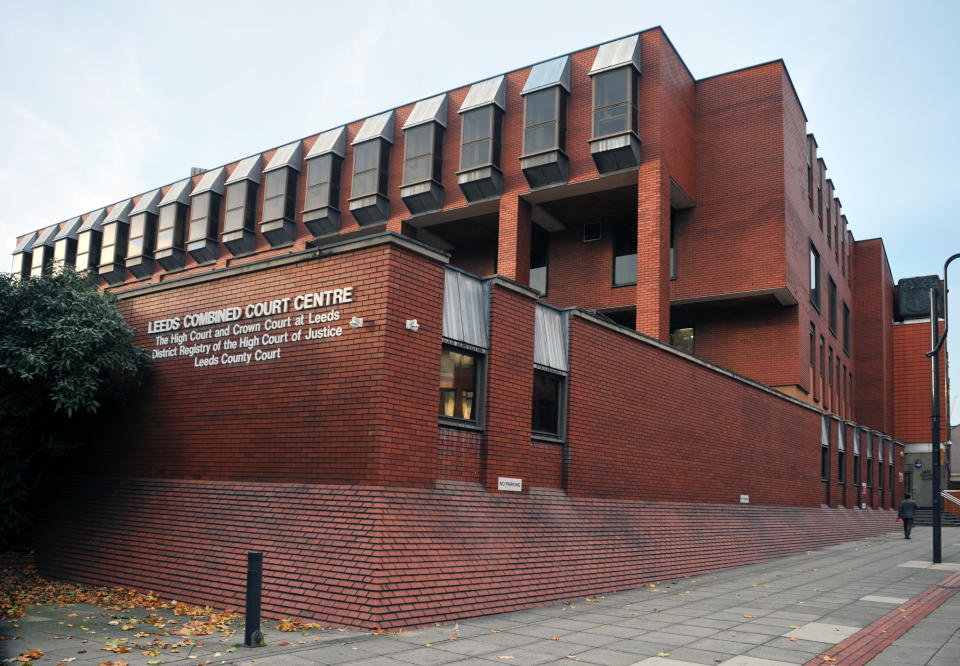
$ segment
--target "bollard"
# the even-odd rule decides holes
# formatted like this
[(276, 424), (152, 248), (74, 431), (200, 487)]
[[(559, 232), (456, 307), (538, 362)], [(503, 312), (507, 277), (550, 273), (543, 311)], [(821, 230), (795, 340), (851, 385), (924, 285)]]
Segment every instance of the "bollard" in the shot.
[(246, 594), (246, 609), (244, 643), (244, 647), (261, 647), (266, 645), (260, 628), (261, 612), (261, 596), (263, 557), (263, 553), (258, 551), (248, 551)]

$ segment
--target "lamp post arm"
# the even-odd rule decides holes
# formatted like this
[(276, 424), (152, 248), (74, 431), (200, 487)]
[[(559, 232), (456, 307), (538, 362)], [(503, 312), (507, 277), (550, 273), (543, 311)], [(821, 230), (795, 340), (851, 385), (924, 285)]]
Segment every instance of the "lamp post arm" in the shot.
[(946, 339), (949, 320), (947, 314), (947, 297), (948, 291), (947, 284), (947, 271), (950, 264), (956, 259), (960, 258), (960, 253), (956, 253), (947, 259), (944, 265), (943, 277), (944, 283), (944, 293), (943, 314), (945, 322), (944, 325), (944, 330), (937, 340), (932, 350), (925, 355), (928, 357), (932, 357), (938, 353)]

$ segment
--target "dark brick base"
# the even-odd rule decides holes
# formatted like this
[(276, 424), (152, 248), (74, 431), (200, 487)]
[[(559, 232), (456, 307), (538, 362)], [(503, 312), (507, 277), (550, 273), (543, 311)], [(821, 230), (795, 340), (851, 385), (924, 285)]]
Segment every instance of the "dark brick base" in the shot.
[(757, 561), (894, 530), (894, 515), (891, 511), (668, 503), (570, 498), (560, 491), (536, 489), (525, 495), (488, 494), (477, 484), (449, 483), (432, 490), (322, 485), (293, 485), (177, 480), (106, 479), (95, 482), (63, 482), (45, 506), (37, 546), (38, 566), (44, 575), (71, 580), (152, 590), (180, 600), (241, 608), (246, 550), (264, 551), (264, 615), (293, 616), (361, 628), (400, 628), (518, 609)]

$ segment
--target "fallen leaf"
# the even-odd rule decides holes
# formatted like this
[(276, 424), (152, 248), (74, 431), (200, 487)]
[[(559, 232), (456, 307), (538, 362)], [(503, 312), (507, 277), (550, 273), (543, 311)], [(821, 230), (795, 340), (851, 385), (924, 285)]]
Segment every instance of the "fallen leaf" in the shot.
[(67, 617), (77, 617), (78, 615), (79, 614), (75, 612), (67, 615)]
[(282, 641), (277, 644), (280, 646), (285, 646), (289, 645), (289, 642), (285, 641)]
[(501, 656), (498, 656), (499, 659), (506, 660), (510, 660), (514, 659), (514, 657), (510, 655), (505, 655)]
[(655, 656), (660, 657), (669, 657), (671, 653), (667, 652), (660, 652)]
[(797, 642), (797, 637), (791, 637), (790, 640), (792, 642)]
[(554, 636), (550, 638), (550, 640), (557, 641), (559, 640), (559, 638), (558, 636)]
[(427, 643), (423, 646), (428, 647), (433, 647), (431, 643)]
[(758, 616), (747, 614), (743, 614), (743, 617), (749, 619), (753, 619), (757, 617)]
[(797, 625), (790, 625), (789, 629), (800, 629), (801, 627)]

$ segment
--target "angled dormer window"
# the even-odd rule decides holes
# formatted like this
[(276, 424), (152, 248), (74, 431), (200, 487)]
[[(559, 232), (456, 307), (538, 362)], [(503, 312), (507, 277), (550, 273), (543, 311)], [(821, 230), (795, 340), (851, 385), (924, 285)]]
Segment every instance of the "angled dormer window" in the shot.
[(103, 224), (103, 230), (100, 259), (99, 274), (107, 283), (113, 285), (122, 283), (126, 277), (125, 261), (127, 255), (129, 227), (129, 213), (132, 207), (132, 200), (128, 199), (114, 205), (111, 209)]
[(38, 277), (51, 272), (53, 263), (55, 239), (58, 228), (58, 225), (53, 225), (39, 232), (36, 240), (33, 245), (30, 276), (34, 277)]
[(33, 246), (37, 239), (38, 233), (34, 231), (21, 237), (18, 241), (13, 254), (13, 263), (12, 274), (18, 278), (28, 278), (30, 274), (32, 262), (32, 252)]
[(414, 107), (403, 128), (405, 136), (403, 182), (401, 189), (401, 197), (411, 213), (415, 214), (442, 208), (443, 197), (442, 174), (442, 150), (448, 107), (448, 95), (444, 94), (418, 102)]
[(158, 203), (161, 197), (161, 189), (157, 189), (141, 196), (137, 203), (130, 212), (130, 227), (126, 267), (136, 278), (145, 278), (153, 274), (154, 262), (154, 252), (158, 212)]
[(295, 209), (302, 151), (301, 142), (297, 141), (277, 149), (264, 170), (264, 190), (263, 209), (260, 230), (270, 245), (274, 247), (292, 243), (296, 235)]
[(219, 254), (218, 235), (221, 205), (224, 191), (225, 166), (205, 172), (190, 195), (190, 214), (186, 250), (199, 263), (208, 263), (216, 260)]
[(191, 179), (185, 179), (170, 186), (158, 204), (157, 240), (155, 254), (156, 261), (167, 271), (172, 271), (182, 269), (185, 263), (185, 253), (184, 242), (188, 213), (190, 206)]
[(341, 219), (339, 202), (343, 159), (346, 151), (346, 127), (340, 127), (323, 133), (318, 137), (306, 156), (307, 177), (303, 217), (304, 223), (315, 238), (339, 232)]
[(76, 266), (77, 272), (90, 271), (93, 275), (97, 274), (100, 261), (100, 255), (103, 225), (103, 221), (106, 215), (106, 210), (102, 208), (87, 215), (78, 231)]
[(639, 78), (641, 71), (641, 44), (640, 35), (633, 35), (600, 46), (590, 72), (593, 83), (593, 137), (590, 142), (592, 154), (600, 174), (640, 166), (639, 115)]
[(500, 167), (501, 161), (502, 127), (506, 96), (506, 78), (502, 75), (472, 86), (458, 112), (461, 116), (461, 150), (458, 182), (467, 200), (471, 202), (498, 196), (502, 193), (503, 177)]
[(389, 200), (387, 196), (390, 150), (393, 142), (394, 126), (394, 112), (391, 111), (366, 119), (354, 140), (353, 173), (349, 203), (349, 209), (361, 226), (386, 221), (389, 215)]
[(566, 152), (566, 131), (567, 101), (570, 90), (570, 56), (564, 56), (545, 63), (540, 63), (532, 68), (521, 94), (524, 98), (524, 134), (521, 167), (531, 188), (568, 181), (569, 161)]
[(74, 268), (76, 265), (78, 232), (82, 224), (82, 218), (78, 216), (64, 222), (54, 239), (54, 254), (53, 265), (55, 273), (61, 271), (67, 266)]
[(239, 162), (226, 182), (225, 209), (223, 228), (221, 238), (223, 243), (233, 255), (251, 253), (255, 248), (255, 218), (258, 193), (262, 172), (262, 160), (260, 154), (245, 159)]

